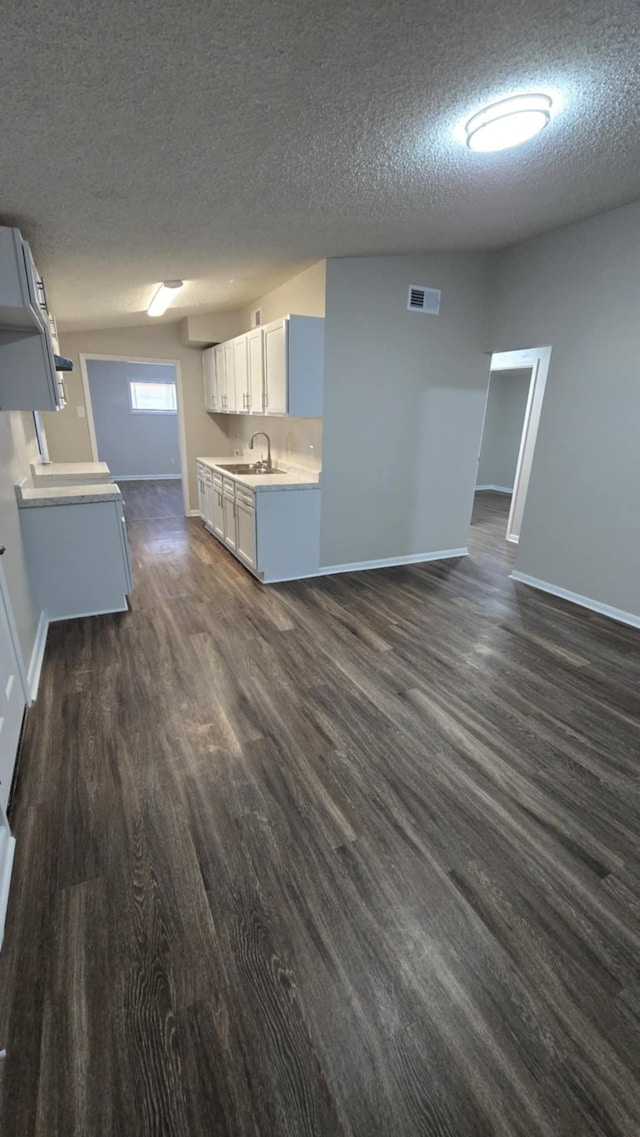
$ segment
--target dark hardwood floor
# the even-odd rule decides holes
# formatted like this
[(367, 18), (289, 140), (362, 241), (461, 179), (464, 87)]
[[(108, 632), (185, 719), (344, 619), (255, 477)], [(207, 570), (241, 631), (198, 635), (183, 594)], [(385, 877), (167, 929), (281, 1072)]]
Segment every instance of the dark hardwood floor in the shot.
[(50, 629), (40, 697), (29, 716), (12, 818), (18, 848), (5, 944), (0, 960), (0, 1029), (3, 1137), (188, 1137), (494, 1137), (631, 1137), (640, 1133), (640, 845), (638, 839), (640, 633), (509, 580), (513, 551), (504, 541), (507, 499), (479, 494), (468, 559), (261, 587), (190, 518), (130, 521), (135, 587), (130, 614), (57, 624)]
[(148, 480), (125, 480), (118, 483), (122, 494), (127, 521), (147, 520), (183, 516), (184, 508), (181, 479), (150, 479)]

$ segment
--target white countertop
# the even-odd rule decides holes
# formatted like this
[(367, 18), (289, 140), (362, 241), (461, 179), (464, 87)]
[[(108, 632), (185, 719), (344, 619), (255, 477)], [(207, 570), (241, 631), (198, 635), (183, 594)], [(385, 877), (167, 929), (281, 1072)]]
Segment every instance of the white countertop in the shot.
[(117, 485), (113, 482), (90, 485), (85, 484), (30, 487), (23, 482), (15, 486), (16, 497), (20, 508), (26, 508), (44, 506), (68, 505), (121, 500), (121, 493)]
[[(222, 475), (258, 491), (279, 491), (294, 489), (318, 489), (320, 484), (318, 473), (305, 473), (300, 471), (272, 474), (234, 474), (231, 470), (221, 469), (221, 464), (230, 465), (234, 462), (234, 457), (225, 457), (198, 457), (197, 461), (212, 468), (217, 468)], [(236, 461), (240, 465), (247, 464), (247, 459), (237, 457)]]
[(94, 484), (111, 481), (111, 476), (108, 465), (103, 462), (52, 462), (48, 463), (35, 462), (31, 464), (31, 472), (34, 484), (39, 485), (69, 484), (75, 480), (80, 482)]

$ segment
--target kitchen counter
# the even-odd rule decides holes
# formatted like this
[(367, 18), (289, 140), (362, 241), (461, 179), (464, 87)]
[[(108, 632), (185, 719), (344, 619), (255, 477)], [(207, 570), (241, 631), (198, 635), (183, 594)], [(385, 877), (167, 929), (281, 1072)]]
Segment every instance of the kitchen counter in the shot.
[(33, 508), (43, 506), (53, 506), (110, 501), (121, 501), (121, 493), (118, 486), (114, 483), (82, 484), (32, 487), (26, 484), (26, 480), (15, 486), (16, 496), (19, 508)]
[(31, 462), (31, 474), (35, 486), (52, 486), (82, 484), (89, 484), (94, 485), (100, 483), (111, 482), (111, 474), (109, 468), (105, 462), (52, 462), (48, 463)]
[[(291, 472), (272, 474), (236, 474), (230, 470), (221, 468), (221, 463), (232, 465), (233, 458), (225, 457), (200, 457), (196, 460), (209, 468), (214, 468), (225, 477), (230, 478), (257, 491), (272, 491), (296, 489), (318, 489), (320, 484), (320, 477), (318, 473)], [(246, 464), (248, 459), (237, 459), (239, 465)]]

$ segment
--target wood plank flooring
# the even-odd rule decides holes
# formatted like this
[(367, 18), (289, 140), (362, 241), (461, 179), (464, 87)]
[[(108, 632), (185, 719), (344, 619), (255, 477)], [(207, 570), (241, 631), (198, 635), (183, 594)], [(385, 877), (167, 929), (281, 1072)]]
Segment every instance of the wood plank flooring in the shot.
[(485, 493), (477, 498), (468, 559), (261, 587), (190, 518), (130, 521), (135, 583), (131, 613), (52, 626), (38, 704), (30, 711), (12, 816), (18, 851), (0, 977), (1, 1131), (4, 1137), (347, 1137), (631, 1137), (640, 1133), (640, 844), (638, 840), (640, 633), (509, 580), (512, 549), (503, 542), (508, 499)]
[(126, 516), (128, 521), (147, 520), (183, 516), (184, 510), (181, 479), (168, 479), (158, 479), (124, 480), (118, 483), (123, 497)]

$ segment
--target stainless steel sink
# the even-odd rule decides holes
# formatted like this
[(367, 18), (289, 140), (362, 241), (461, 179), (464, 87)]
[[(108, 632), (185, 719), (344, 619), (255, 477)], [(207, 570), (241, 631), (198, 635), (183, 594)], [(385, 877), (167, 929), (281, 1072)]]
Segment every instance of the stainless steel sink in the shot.
[(275, 469), (269, 470), (263, 467), (257, 468), (255, 464), (249, 464), (235, 463), (233, 464), (219, 464), (219, 468), (231, 473), (242, 474), (249, 474), (257, 476), (271, 474), (276, 474), (281, 475), (287, 472)]

